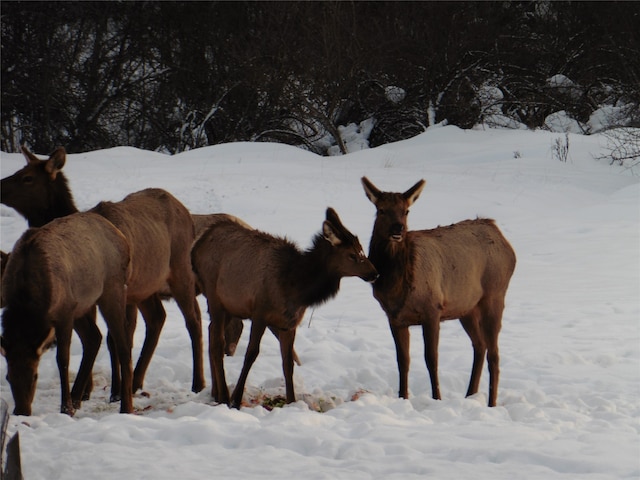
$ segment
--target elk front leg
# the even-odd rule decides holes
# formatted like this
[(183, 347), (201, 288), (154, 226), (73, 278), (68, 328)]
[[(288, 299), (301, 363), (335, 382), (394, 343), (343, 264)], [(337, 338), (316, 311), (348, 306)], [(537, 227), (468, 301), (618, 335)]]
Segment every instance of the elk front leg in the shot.
[(297, 329), (293, 328), (288, 330), (283, 330), (279, 332), (279, 337), (282, 360), (283, 371), (285, 379), (286, 397), (286, 403), (292, 403), (296, 401), (295, 397), (293, 380), (294, 362), (294, 351), (293, 346)]
[(468, 315), (460, 319), (461, 324), (471, 340), (474, 354), (473, 359), (473, 365), (466, 397), (476, 394), (478, 392), (480, 380), (484, 363), (484, 358), (487, 348), (484, 338), (479, 326), (480, 316), (478, 311), (474, 311)]
[(440, 321), (438, 317), (434, 320), (429, 320), (422, 324), (424, 345), (424, 355), (431, 382), (432, 392), (432, 398), (437, 400), (441, 399), (438, 374), (438, 351), (439, 339)]
[(391, 326), (392, 335), (395, 343), (398, 369), (399, 373), (399, 397), (408, 399), (408, 374), (410, 363), (410, 336), (408, 327), (406, 326), (399, 327)]
[(240, 376), (233, 392), (231, 406), (234, 408), (240, 408), (244, 390), (248, 374), (260, 351), (260, 343), (266, 329), (266, 324), (260, 321), (253, 320), (251, 326), (250, 336)]

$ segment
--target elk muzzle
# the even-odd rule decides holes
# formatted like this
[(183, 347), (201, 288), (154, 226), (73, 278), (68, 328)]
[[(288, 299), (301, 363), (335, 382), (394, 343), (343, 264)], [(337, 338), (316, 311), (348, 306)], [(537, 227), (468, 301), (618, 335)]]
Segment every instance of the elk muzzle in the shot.
[(391, 241), (398, 242), (402, 241), (405, 230), (404, 225), (400, 223), (394, 223), (390, 228), (389, 237)]

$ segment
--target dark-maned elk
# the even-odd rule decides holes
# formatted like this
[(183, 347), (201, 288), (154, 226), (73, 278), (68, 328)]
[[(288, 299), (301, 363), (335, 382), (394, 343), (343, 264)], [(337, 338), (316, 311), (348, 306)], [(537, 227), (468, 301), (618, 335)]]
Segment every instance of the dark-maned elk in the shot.
[[(196, 233), (196, 239), (205, 232), (207, 228), (218, 222), (228, 220), (232, 221), (249, 230), (254, 230), (251, 226), (238, 217), (232, 215), (220, 213), (214, 214), (192, 214)], [(242, 333), (243, 329), (242, 319), (235, 317), (230, 317), (225, 325), (225, 355), (233, 356), (236, 350), (238, 341)], [(297, 365), (302, 365), (294, 348), (293, 354), (294, 360)], [(279, 339), (278, 331), (272, 327), (269, 327), (270, 331)]]
[(75, 320), (82, 317), (97, 304), (106, 322), (121, 362), (121, 413), (133, 412), (132, 386), (131, 344), (125, 328), (126, 287), (130, 274), (130, 246), (124, 235), (107, 220), (93, 213), (79, 213), (50, 222), (45, 227), (28, 229), (18, 241), (8, 261), (2, 285), (2, 294), (6, 304), (2, 319), (3, 336), (1, 341), (2, 351), (7, 360), (9, 381), (15, 402), (14, 415), (30, 415), (35, 392), (39, 359), (54, 337), (57, 341), (57, 359), (61, 384), (61, 412), (72, 415), (79, 406), (99, 348), (101, 335), (94, 321), (92, 329), (82, 329), (83, 356), (73, 389), (69, 392), (69, 354), (72, 331)]
[(295, 401), (293, 381), (293, 346), (296, 330), (307, 307), (325, 302), (337, 294), (342, 276), (358, 276), (367, 281), (374, 282), (378, 275), (374, 267), (365, 256), (357, 238), (344, 227), (335, 211), (329, 207), (320, 233), (314, 237), (312, 248), (303, 252), (287, 240), (254, 230), (248, 230), (231, 221), (221, 222), (212, 226), (201, 235), (192, 248), (192, 263), (200, 286), (207, 299), (211, 321), (209, 328), (209, 351), (213, 383), (212, 394), (216, 401), (229, 404), (230, 400), (224, 372), (224, 339), (223, 327), (227, 318), (233, 316), (252, 319), (250, 338), (241, 373), (231, 398), (231, 406), (240, 408), (245, 384), (250, 369), (259, 353), (260, 341), (267, 325), (278, 329), (285, 382), (287, 404)]
[(468, 220), (449, 226), (429, 230), (409, 231), (407, 225), (408, 208), (417, 200), (426, 182), (422, 179), (404, 193), (381, 192), (364, 176), (362, 182), (367, 197), (376, 206), (377, 212), (370, 244), (369, 257), (381, 275), (373, 286), (373, 294), (387, 315), (395, 343), (400, 380), (399, 397), (408, 398), (408, 373), (410, 360), (409, 325), (422, 325), (426, 364), (430, 375), (433, 399), (440, 399), (438, 372), (438, 350), (440, 322), (458, 318), (471, 340), (474, 352), (474, 359), (467, 397), (478, 391), (485, 353), (488, 361), (490, 379), (488, 406), (496, 406), (499, 377), (499, 358), (498, 341), (506, 293), (516, 262), (515, 252), (491, 219)]

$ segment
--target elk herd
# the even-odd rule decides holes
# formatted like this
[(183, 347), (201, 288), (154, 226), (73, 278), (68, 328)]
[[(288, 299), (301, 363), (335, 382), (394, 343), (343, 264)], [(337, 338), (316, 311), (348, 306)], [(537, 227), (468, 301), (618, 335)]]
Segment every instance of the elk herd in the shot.
[[(59, 147), (44, 161), (22, 147), (28, 165), (0, 182), (1, 202), (24, 216), (30, 226), (8, 254), (2, 253), (2, 351), (17, 415), (30, 415), (36, 390), (38, 366), (42, 353), (55, 342), (61, 389), (61, 412), (72, 415), (92, 392), (92, 370), (103, 337), (97, 324), (97, 309), (107, 325), (107, 343), (112, 366), (111, 401), (119, 401), (121, 413), (134, 413), (133, 394), (140, 389), (167, 316), (161, 299), (173, 297), (183, 316), (192, 344), (193, 364), (192, 392), (199, 392), (205, 388), (201, 315), (196, 297), (201, 292), (206, 299), (210, 316), (208, 346), (211, 375), (211, 394), (216, 402), (240, 408), (247, 376), (259, 353), (261, 338), (268, 327), (280, 343), (287, 403), (294, 402), (293, 369), (299, 361), (294, 346), (296, 331), (307, 308), (327, 301), (337, 294), (343, 277), (357, 276), (373, 285), (373, 295), (386, 314), (396, 349), (400, 397), (408, 398), (409, 326), (421, 325), (433, 399), (441, 399), (438, 377), (438, 350), (440, 321), (459, 319), (473, 346), (473, 363), (467, 396), (477, 393), (486, 355), (489, 372), (489, 406), (496, 406), (499, 377), (498, 341), (506, 291), (517, 261), (514, 251), (492, 220), (476, 219), (427, 230), (408, 230), (407, 212), (426, 186), (422, 179), (404, 193), (380, 191), (366, 176), (361, 179), (364, 192), (377, 210), (367, 257), (357, 237), (344, 226), (335, 209), (329, 208), (310, 248), (303, 250), (285, 238), (257, 231), (240, 219), (228, 214), (192, 215), (177, 198), (164, 190), (151, 188), (130, 194), (118, 202), (102, 202), (86, 212), (78, 212), (62, 168), (67, 160), (64, 148)], [(225, 382), (224, 355), (233, 355), (243, 327), (243, 319), (251, 319), (251, 329), (241, 374), (231, 395)], [(70, 344), (74, 330), (82, 342), (82, 359), (71, 390), (69, 370)], [(138, 309), (145, 323), (145, 335), (139, 359), (133, 368), (132, 347)]]

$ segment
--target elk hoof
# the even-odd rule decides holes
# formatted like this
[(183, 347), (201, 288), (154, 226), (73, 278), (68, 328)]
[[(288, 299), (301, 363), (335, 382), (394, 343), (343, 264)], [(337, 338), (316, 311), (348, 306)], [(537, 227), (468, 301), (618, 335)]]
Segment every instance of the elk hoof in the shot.
[(71, 417), (73, 417), (75, 413), (76, 409), (72, 406), (66, 405), (61, 407), (61, 413), (69, 415)]
[(198, 393), (202, 391), (203, 390), (205, 386), (204, 382), (198, 382), (193, 384), (191, 389), (193, 393)]
[(225, 352), (227, 356), (234, 356), (237, 347), (237, 343), (230, 343), (226, 345)]
[(121, 397), (120, 394), (111, 394), (110, 399), (110, 403), (114, 403), (119, 402), (121, 401)]

